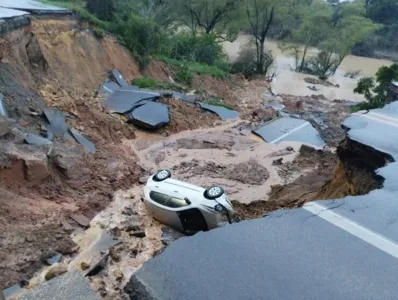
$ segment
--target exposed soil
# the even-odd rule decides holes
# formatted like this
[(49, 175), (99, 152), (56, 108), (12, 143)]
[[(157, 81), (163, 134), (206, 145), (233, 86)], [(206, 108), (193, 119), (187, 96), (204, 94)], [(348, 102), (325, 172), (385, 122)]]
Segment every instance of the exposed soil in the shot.
[(266, 201), (257, 201), (247, 204), (240, 203), (239, 201), (234, 201), (233, 204), (239, 218), (242, 219), (249, 219), (261, 217), (265, 214), (274, 210), (299, 207), (306, 203), (315, 199), (319, 192), (327, 183), (333, 179), (334, 173), (338, 160), (337, 155), (329, 151), (316, 150), (307, 146), (301, 146), (299, 155), (292, 161), (281, 165), (278, 169), (278, 173), (283, 179), (283, 184), (273, 185)]

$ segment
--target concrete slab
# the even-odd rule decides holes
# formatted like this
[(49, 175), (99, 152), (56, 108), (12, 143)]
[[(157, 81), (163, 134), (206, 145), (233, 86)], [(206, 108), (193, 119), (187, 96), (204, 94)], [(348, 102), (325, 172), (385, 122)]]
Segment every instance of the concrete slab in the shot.
[(145, 104), (138, 107), (133, 110), (129, 115), (129, 121), (137, 126), (149, 129), (155, 129), (163, 126), (169, 123), (170, 119), (169, 118), (169, 114), (168, 107), (161, 103), (147, 101)]
[(10, 9), (2, 7), (0, 7), (0, 19), (4, 19), (16, 17), (25, 15), (29, 15), (29, 13), (27, 12), (22, 11), (18, 10)]
[(125, 113), (131, 111), (132, 109), (138, 102), (146, 100), (155, 100), (161, 97), (159, 93), (148, 92), (129, 90), (117, 90), (112, 93), (105, 99), (103, 100), (103, 104), (107, 107), (109, 111), (116, 113)]
[(60, 276), (55, 278), (20, 296), (17, 300), (55, 300), (53, 299), (62, 300), (99, 300), (99, 297), (95, 293), (90, 287), (89, 282), (79, 271), (73, 271)]
[(295, 141), (313, 145), (314, 146), (319, 148), (323, 148), (325, 146), (325, 142), (324, 142), (315, 128), (313, 128), (311, 124), (305, 120), (287, 117), (283, 117), (272, 121), (264, 125), (253, 131), (256, 134), (261, 137), (265, 141), (272, 144), (277, 144), (284, 141)]
[(71, 134), (76, 140), (78, 142), (89, 152), (91, 153), (95, 153), (96, 152), (96, 148), (94, 144), (89, 140), (83, 136), (80, 132), (73, 128), (70, 128), (69, 131)]
[(231, 119), (235, 119), (239, 117), (239, 112), (225, 108), (225, 107), (218, 106), (206, 104), (207, 103), (199, 103), (202, 109), (209, 111), (216, 114), (221, 118), (225, 120)]

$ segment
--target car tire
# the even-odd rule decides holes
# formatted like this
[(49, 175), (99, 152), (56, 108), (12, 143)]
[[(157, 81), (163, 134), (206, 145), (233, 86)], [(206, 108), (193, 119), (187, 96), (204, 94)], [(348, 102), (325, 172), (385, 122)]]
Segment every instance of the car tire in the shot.
[(171, 177), (171, 172), (169, 170), (163, 169), (165, 170), (160, 170), (154, 175), (153, 180), (157, 182), (160, 182), (165, 180)]
[(204, 195), (204, 197), (211, 200), (221, 197), (224, 193), (224, 189), (220, 187), (216, 186), (214, 186), (205, 190)]

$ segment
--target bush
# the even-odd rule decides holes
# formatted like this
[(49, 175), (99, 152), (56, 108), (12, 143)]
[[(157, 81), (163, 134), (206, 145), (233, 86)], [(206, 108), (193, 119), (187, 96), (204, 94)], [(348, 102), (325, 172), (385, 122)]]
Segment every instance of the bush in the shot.
[(191, 34), (183, 33), (173, 36), (169, 40), (169, 44), (166, 55), (171, 58), (195, 62), (212, 66), (220, 66), (222, 65), (224, 69), (227, 63), (222, 47), (219, 43), (217, 43), (216, 39), (212, 34), (208, 34), (195, 36)]
[(190, 86), (193, 82), (193, 74), (191, 70), (187, 64), (184, 64), (177, 72), (175, 75), (175, 77), (178, 82), (186, 84)]
[(120, 37), (121, 37), (125, 45), (133, 54), (137, 60), (141, 68), (144, 68), (149, 62), (149, 55), (159, 52), (165, 42), (166, 38), (161, 27), (151, 20), (144, 19), (137, 15), (134, 14), (129, 17), (127, 21), (123, 21), (119, 20), (118, 24), (111, 30)]
[(107, 0), (87, 0), (86, 5), (87, 10), (92, 13), (96, 15), (99, 18), (106, 21), (110, 21), (113, 19), (115, 11), (114, 5), (113, 1)]
[(93, 31), (92, 29), (94, 36), (95, 36), (99, 39), (102, 39), (105, 35), (105, 31), (101, 28), (97, 27), (93, 27)]
[[(238, 58), (233, 62), (232, 67), (232, 73), (242, 73), (246, 77), (250, 77), (254, 75), (259, 73), (257, 69), (257, 51), (251, 43), (241, 46), (240, 52), (239, 50)], [(274, 59), (273, 55), (269, 52), (265, 53), (265, 57), (264, 63), (263, 72), (265, 75), (270, 68), (271, 68), (274, 63)]]

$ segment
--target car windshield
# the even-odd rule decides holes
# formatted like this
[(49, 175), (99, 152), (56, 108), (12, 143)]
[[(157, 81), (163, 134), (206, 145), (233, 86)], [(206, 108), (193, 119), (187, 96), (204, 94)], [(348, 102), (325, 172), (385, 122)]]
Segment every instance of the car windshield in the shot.
[(150, 198), (154, 201), (164, 206), (166, 206), (172, 208), (177, 208), (181, 207), (188, 206), (188, 203), (183, 199), (172, 197), (165, 194), (160, 193), (151, 191), (153, 192), (150, 193)]

